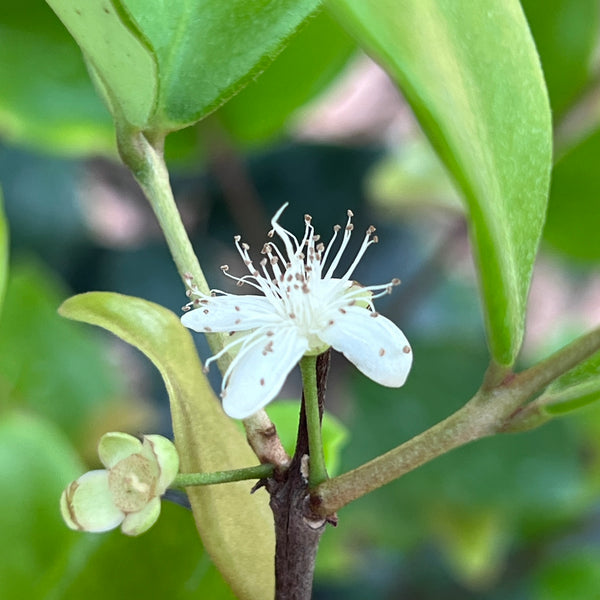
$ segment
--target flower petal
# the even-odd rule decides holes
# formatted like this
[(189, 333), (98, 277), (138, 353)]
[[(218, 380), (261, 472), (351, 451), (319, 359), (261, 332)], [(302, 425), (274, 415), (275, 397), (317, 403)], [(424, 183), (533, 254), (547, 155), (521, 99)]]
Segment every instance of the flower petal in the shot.
[(140, 452), (142, 448), (142, 442), (137, 438), (129, 434), (121, 432), (110, 432), (103, 435), (100, 440), (98, 446), (98, 451), (99, 457), (103, 465), (109, 469), (116, 465), (120, 461), (132, 455)]
[(108, 470), (94, 470), (86, 473), (68, 486), (61, 496), (61, 513), (66, 523), (71, 529), (92, 532), (103, 532), (115, 528), (123, 521), (126, 515), (114, 505), (108, 483)]
[(381, 385), (398, 388), (404, 384), (412, 364), (412, 351), (406, 338), (402, 332), (393, 322), (379, 314), (357, 306), (349, 306), (340, 311), (333, 320), (332, 324), (318, 335), (321, 339), (343, 354), (364, 374)]
[(160, 498), (155, 497), (139, 511), (130, 513), (124, 518), (121, 528), (123, 533), (127, 535), (134, 536), (140, 535), (149, 529), (157, 520), (160, 514), (161, 508), (161, 503)]
[(274, 306), (266, 297), (249, 295), (244, 296), (225, 295), (209, 297), (200, 300), (199, 307), (182, 314), (181, 321), (183, 325), (197, 332), (219, 332), (244, 331), (271, 323), (276, 323), (281, 320)]
[(148, 435), (144, 437), (144, 445), (150, 445), (153, 453), (160, 469), (160, 474), (156, 486), (156, 495), (162, 495), (175, 478), (179, 470), (179, 456), (173, 443), (165, 437), (158, 435)]
[(286, 327), (274, 332), (271, 336), (264, 336), (264, 346), (251, 345), (248, 349), (241, 350), (237, 358), (238, 363), (232, 371), (223, 394), (223, 407), (226, 413), (233, 418), (244, 419), (262, 408), (274, 398), (281, 389), (288, 375), (309, 347), (308, 341), (304, 337), (299, 336), (295, 327)]

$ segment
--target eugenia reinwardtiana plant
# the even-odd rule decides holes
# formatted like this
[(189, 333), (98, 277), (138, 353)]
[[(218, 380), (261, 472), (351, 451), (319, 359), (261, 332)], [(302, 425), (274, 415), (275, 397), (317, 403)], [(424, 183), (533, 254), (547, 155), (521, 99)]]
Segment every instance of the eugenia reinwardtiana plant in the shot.
[[(373, 307), (375, 298), (390, 291), (399, 281), (364, 287), (352, 280), (354, 269), (376, 237), (370, 227), (349, 269), (338, 268), (352, 232), (351, 215), (327, 243), (321, 242), (308, 215), (300, 238), (280, 226), (283, 208), (273, 218), (270, 236), (257, 263), (239, 237), (234, 242), (249, 273), (239, 276), (225, 275), (259, 293), (238, 295), (210, 290), (176, 208), (163, 153), (166, 135), (200, 121), (258, 74), (315, 10), (315, 0), (268, 2), (142, 3), (93, 1), (76, 6), (66, 0), (47, 0), (82, 49), (92, 76), (114, 119), (119, 155), (135, 176), (155, 212), (191, 303), (183, 317), (142, 299), (97, 292), (71, 297), (59, 309), (64, 316), (105, 327), (142, 351), (160, 370), (168, 391), (177, 453), (152, 435), (140, 441), (114, 432), (101, 442), (100, 456), (106, 468), (83, 476), (66, 489), (61, 503), (68, 526), (92, 532), (121, 526), (126, 533), (140, 534), (155, 521), (166, 486), (186, 488), (203, 545), (235, 594), (247, 600), (309, 600), (317, 546), (327, 523), (336, 523), (338, 509), (452, 449), (487, 436), (533, 428), (599, 397), (600, 330), (596, 329), (523, 372), (514, 370), (523, 339), (529, 285), (547, 207), (552, 155), (552, 123), (547, 93), (535, 45), (518, 0), (490, 3), (466, 2), (365, 2), (361, 0), (326, 0), (331, 13), (398, 83), (462, 195), (478, 274), (490, 361), (479, 390), (460, 409), (422, 433), (346, 473), (330, 478), (325, 467), (321, 427), (331, 347), (345, 355), (360, 371), (383, 386), (402, 387), (412, 366), (412, 349), (401, 331)], [(264, 407), (277, 396), (288, 374), (299, 362), (304, 386), (294, 455), (287, 454)], [(216, 363), (223, 374), (223, 411), (206, 378), (188, 328), (204, 333), (213, 353), (205, 365)], [(230, 417), (243, 420), (244, 437)]]

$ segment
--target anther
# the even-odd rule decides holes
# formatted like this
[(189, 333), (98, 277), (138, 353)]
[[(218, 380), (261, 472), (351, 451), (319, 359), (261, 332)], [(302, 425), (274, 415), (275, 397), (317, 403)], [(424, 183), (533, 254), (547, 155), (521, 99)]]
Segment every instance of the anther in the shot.
[(244, 250), (249, 250), (250, 248), (250, 246), (246, 243), (242, 243), (241, 245)]
[(375, 318), (379, 316), (380, 316), (378, 312), (374, 311), (370, 313), (370, 316)]
[(352, 231), (354, 229), (354, 225), (351, 223), (349, 224), (345, 227), (346, 232), (347, 231)]
[(373, 234), (376, 230), (376, 228), (372, 225), (370, 225), (367, 230), (367, 234), (369, 235)]
[(403, 352), (407, 354), (409, 354), (411, 352), (411, 348), (407, 345), (403, 347)]
[(241, 240), (241, 236), (239, 235), (235, 235), (234, 237), (234, 241), (236, 242), (240, 242)]
[(393, 278), (391, 281), (391, 283), (393, 286), (397, 286), (401, 284), (401, 280), (397, 278)]
[(354, 217), (354, 213), (349, 209), (347, 211), (347, 216), (351, 218)]
[(275, 232), (273, 231), (275, 230), (270, 230), (267, 234), (267, 235), (269, 238), (273, 238)]
[(304, 216), (304, 220), (308, 223), (310, 223), (312, 219), (312, 216), (308, 214), (305, 214)]
[(337, 224), (333, 227), (334, 232), (339, 232), (341, 230), (341, 226)]
[(379, 239), (377, 235), (376, 235), (371, 238), (372, 243), (376, 243), (375, 244), (379, 242)]
[(222, 265), (221, 264), (220, 268), (222, 271), (227, 272), (229, 270), (229, 266), (226, 264)]
[(383, 348), (382, 347), (379, 351), (379, 356), (382, 357), (385, 355), (385, 349)]

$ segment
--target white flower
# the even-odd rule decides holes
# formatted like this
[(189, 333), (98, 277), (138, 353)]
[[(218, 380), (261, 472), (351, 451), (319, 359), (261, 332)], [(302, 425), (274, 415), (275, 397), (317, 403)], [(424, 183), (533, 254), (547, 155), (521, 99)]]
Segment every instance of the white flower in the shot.
[(353, 262), (340, 278), (333, 275), (349, 242), (353, 228), (350, 210), (338, 251), (329, 262), (333, 245), (342, 227), (335, 225), (333, 236), (326, 247), (315, 234), (310, 215), (305, 215), (305, 232), (301, 241), (277, 223), (287, 203), (272, 218), (269, 238), (277, 234), (283, 245), (283, 250), (271, 241), (265, 244), (259, 271), (248, 255), (249, 246), (235, 237), (235, 244), (250, 274), (238, 278), (229, 274), (227, 264), (221, 268), (224, 274), (236, 280), (238, 285), (251, 285), (263, 295), (234, 295), (216, 290), (209, 296), (201, 293), (191, 282), (188, 294), (193, 300), (181, 320), (184, 325), (198, 332), (243, 332), (207, 361), (206, 365), (237, 347), (237, 353), (223, 377), (223, 404), (225, 412), (233, 418), (245, 418), (262, 408), (278, 394), (291, 370), (305, 354), (319, 354), (331, 346), (345, 355), (363, 373), (380, 384), (391, 387), (402, 387), (411, 368), (412, 354), (409, 343), (399, 328), (374, 310), (373, 299), (390, 292), (392, 287), (400, 283), (396, 278), (386, 284), (363, 287), (350, 279), (357, 265), (368, 247), (378, 241), (371, 226)]
[(98, 448), (99, 457), (106, 469), (87, 472), (68, 486), (61, 496), (60, 506), (63, 519), (71, 529), (90, 532), (104, 532), (121, 525), (122, 532), (129, 535), (139, 535), (152, 526), (160, 514), (160, 497), (178, 474), (179, 458), (173, 443), (159, 435), (143, 436), (143, 442), (127, 433), (111, 432), (102, 436)]

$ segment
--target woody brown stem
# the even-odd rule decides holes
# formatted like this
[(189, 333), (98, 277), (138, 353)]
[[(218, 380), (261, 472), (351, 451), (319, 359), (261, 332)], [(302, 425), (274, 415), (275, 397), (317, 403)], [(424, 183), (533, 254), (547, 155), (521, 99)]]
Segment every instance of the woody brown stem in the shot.
[[(334, 522), (334, 518), (318, 516), (312, 511), (308, 482), (309, 443), (304, 398), (301, 407), (297, 441), (294, 455), (288, 470), (267, 480), (267, 488), (271, 496), (270, 504), (274, 515), (276, 538), (275, 570), (276, 576), (276, 600), (310, 600), (311, 596), (316, 555), (320, 539), (327, 522)], [(316, 364), (319, 412), (322, 417), (330, 355), (328, 351), (318, 357)]]

